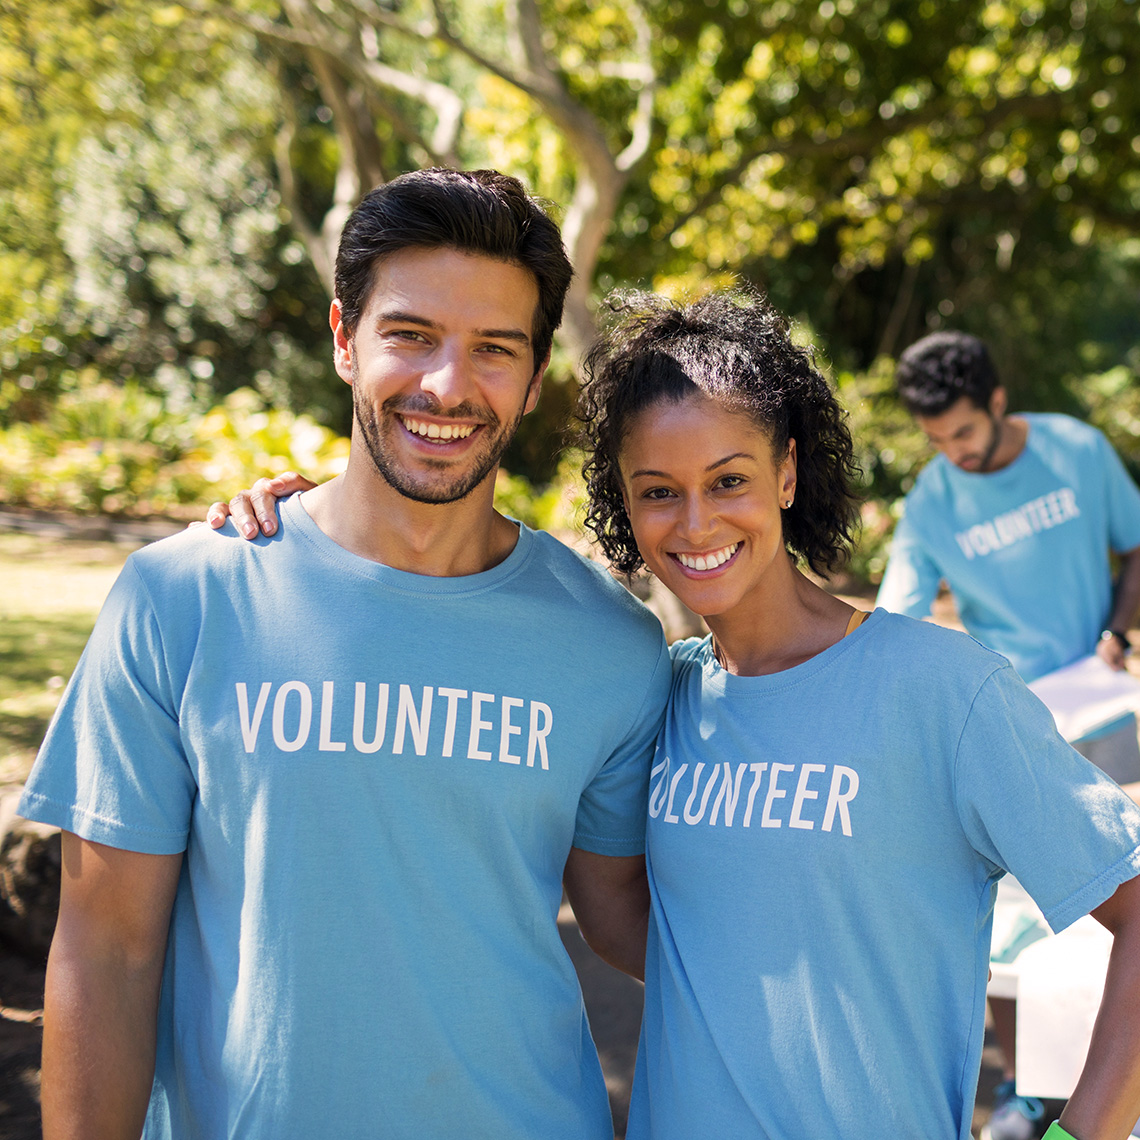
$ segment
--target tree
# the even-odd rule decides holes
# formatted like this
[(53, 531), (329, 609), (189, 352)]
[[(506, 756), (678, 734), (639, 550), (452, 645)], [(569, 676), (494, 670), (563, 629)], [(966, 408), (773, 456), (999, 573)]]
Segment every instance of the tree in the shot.
[[(290, 100), (279, 133), (277, 153), (282, 193), (322, 279), (330, 283), (333, 252), (344, 218), (363, 191), (414, 163), (453, 164), (486, 160), (495, 152), (493, 119), (501, 111), (509, 118), (523, 105), (537, 107), (553, 129), (554, 144), (545, 147), (553, 169), (530, 180), (565, 203), (562, 233), (578, 273), (568, 296), (563, 338), (576, 358), (595, 334), (590, 305), (595, 265), (632, 168), (648, 153), (655, 87), (650, 24), (635, 0), (592, 9), (567, 7), (560, 15), (563, 30), (575, 30), (573, 68), (558, 57), (572, 47), (567, 41), (552, 46), (536, 0), (464, 4), (451, 11), (441, 2), (393, 7), (350, 0), (283, 0), (276, 14), (262, 6), (231, 12), (228, 17), (280, 51), (301, 51), (331, 116), (336, 135), (337, 165), (332, 194), (317, 218), (300, 191), (298, 144), (300, 117), (296, 99)], [(481, 123), (488, 136), (477, 140), (464, 137), (465, 121), (475, 136)], [(291, 73), (287, 61), (276, 65), (281, 76)]]
[(591, 6), (571, 0), (478, 2), (343, 0), (258, 0), (229, 16), (257, 34), (295, 95), (297, 67), (307, 70), (335, 131), (335, 174), (325, 192), (311, 180), (313, 138), (303, 139), (305, 100), (292, 99), (277, 150), (282, 193), (325, 281), (339, 223), (362, 189), (423, 162), (490, 163), (521, 174), (566, 209), (564, 228), (577, 271), (564, 340), (575, 358), (594, 333), (590, 293), (623, 282), (691, 292), (742, 273), (765, 283), (782, 304), (810, 318), (842, 361), (862, 367), (956, 313), (977, 324), (995, 304), (1018, 340), (1032, 334), (1050, 264), (1089, 282), (1099, 273), (1101, 241), (1136, 232), (1140, 191), (1140, 136), (1132, 136), (1140, 91), (1129, 79), (1140, 59), (1138, 5), (1107, 0), (821, 0), (766, 3), (623, 0)]
[[(1075, 348), (1058, 358), (1059, 338), (1049, 336), (1064, 308), (1079, 320), (1091, 296), (1074, 296), (1073, 282), (1089, 285), (1104, 270), (1104, 250), (1137, 230), (1140, 201), (1140, 137), (1134, 133), (1140, 92), (1129, 77), (1140, 61), (1138, 5), (1100, 0), (958, 0), (954, 3), (834, 0), (811, 3), (778, 2), (761, 6), (720, 4), (714, 17), (679, 4), (671, 31), (678, 43), (695, 36), (698, 49), (668, 75), (660, 102), (664, 131), (650, 178), (654, 246), (671, 254), (658, 268), (659, 279), (687, 285), (702, 271), (725, 275), (740, 271), (766, 282), (780, 303), (807, 314), (840, 360), (860, 368), (951, 317), (1004, 340), (1002, 356), (1023, 358), (1026, 340), (1047, 346), (1033, 363), (1047, 374), (1080, 364)], [(1049, 279), (1063, 282), (1064, 304), (1051, 303)], [(1125, 305), (1137, 300), (1134, 258)], [(709, 93), (706, 110), (697, 114), (697, 91)]]
[(276, 87), (253, 56), (253, 39), (218, 41), (186, 28), (182, 9), (159, 9), (131, 0), (111, 8), (82, 0), (65, 0), (64, 9), (26, 0), (0, 13), (6, 23), (7, 81), (0, 81), (0, 96), (12, 113), (0, 131), (24, 161), (0, 178), (0, 264), (10, 268), (0, 289), (0, 347), (6, 377), (0, 397), (0, 418), (29, 418), (58, 392), (78, 384), (84, 369), (121, 379), (139, 378), (166, 394), (172, 406), (254, 384), (270, 399), (316, 410), (343, 429), (348, 409), (325, 354), (327, 302), (282, 214), (266, 140), (276, 121)]
[[(1000, 360), (1047, 379), (1113, 363), (1134, 333), (1140, 271), (1131, 246), (1140, 213), (1140, 88), (1129, 80), (1140, 62), (1140, 6), (1133, 0), (778, 0), (761, 5), (737, 0), (449, 0), (193, 0), (156, 9), (134, 0), (106, 9), (89, 0), (64, 0), (73, 18), (48, 34), (45, 0), (17, 3), (60, 60), (74, 47), (100, 62), (93, 74), (114, 73), (116, 52), (101, 48), (115, 19), (136, 37), (119, 71), (138, 71), (140, 85), (126, 118), (141, 151), (155, 148), (163, 106), (205, 107), (229, 69), (250, 68), (249, 92), (270, 81), (274, 95), (224, 110), (234, 130), (213, 134), (201, 119), (203, 147), (219, 164), (231, 147), (252, 180), (280, 198), (277, 235), (241, 258), (257, 286), (258, 328), (284, 334), (320, 307), (305, 292), (305, 281), (328, 283), (339, 224), (365, 188), (426, 162), (492, 166), (518, 174), (563, 209), (564, 232), (578, 271), (567, 315), (562, 371), (571, 366), (594, 332), (592, 302), (614, 284), (693, 292), (744, 274), (822, 334), (837, 364), (858, 369), (951, 319), (994, 339)], [(35, 162), (63, 170), (93, 144), (76, 141), (113, 120), (121, 130), (125, 109), (102, 106), (96, 80), (73, 92), (68, 130), (56, 114), (51, 154), (35, 135), (42, 101), (61, 97), (43, 73), (25, 87), (0, 80), (0, 100), (20, 98), (29, 128), (14, 144), (36, 148)], [(13, 254), (18, 279), (38, 272), (57, 282), (70, 266), (58, 217), (40, 227), (52, 239)], [(106, 160), (109, 180), (136, 182), (137, 163)], [(29, 190), (0, 176), (0, 215), (15, 195)], [(43, 331), (62, 344), (63, 309), (57, 304)], [(98, 111), (88, 125), (76, 117), (84, 99)], [(305, 254), (292, 279), (281, 255)], [(1114, 283), (1113, 299), (1096, 296), (1107, 273)], [(320, 328), (298, 339), (315, 353)], [(231, 338), (208, 328), (193, 342)], [(155, 219), (169, 210), (155, 193)]]

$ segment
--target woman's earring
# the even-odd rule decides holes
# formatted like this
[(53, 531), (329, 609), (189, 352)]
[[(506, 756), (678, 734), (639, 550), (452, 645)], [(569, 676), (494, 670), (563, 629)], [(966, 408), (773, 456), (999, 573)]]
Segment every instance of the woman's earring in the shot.
[(789, 499), (785, 501), (784, 506), (785, 509), (790, 509), (792, 505), (793, 500)]

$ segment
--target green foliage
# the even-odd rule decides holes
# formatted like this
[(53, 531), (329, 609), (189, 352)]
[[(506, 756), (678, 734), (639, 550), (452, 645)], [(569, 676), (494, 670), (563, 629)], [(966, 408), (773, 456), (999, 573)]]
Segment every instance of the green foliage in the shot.
[[(1140, 276), (1134, 265), (1116, 274), (1124, 291), (1104, 292), (1105, 260), (1123, 233), (1135, 233), (1140, 201), (1140, 138), (1135, 132), (1140, 91), (1129, 76), (1140, 57), (1140, 23), (1136, 4), (1061, 0), (959, 0), (955, 3), (831, 0), (753, 5), (726, 0), (706, 6), (676, 3), (663, 8), (659, 43), (668, 83), (659, 100), (660, 143), (637, 209), (649, 223), (650, 243), (612, 237), (602, 269), (616, 276), (641, 272), (669, 291), (692, 291), (740, 273), (766, 287), (779, 307), (809, 318), (843, 367), (860, 370), (940, 325), (959, 324), (989, 339), (1006, 374), (1031, 376), (1024, 405), (1056, 402), (1065, 373), (1081, 369), (1080, 354), (1090, 342), (1117, 352), (1136, 340)], [(1131, 322), (1110, 332), (1073, 327), (1107, 305)]]
[(112, 7), (76, 0), (51, 5), (25, 0), (0, 12), (0, 60), (10, 65), (0, 84), (0, 147), (17, 158), (0, 172), (0, 363), (6, 379), (0, 397), (0, 425), (35, 417), (66, 387), (66, 374), (93, 365), (106, 375), (135, 380), (181, 406), (249, 384), (287, 405), (310, 409), (330, 423), (346, 424), (349, 403), (325, 353), (327, 297), (294, 239), (274, 185), (271, 150), (279, 94), (255, 53), (253, 39), (209, 36), (177, 6), (157, 9), (134, 0)]
[(293, 467), (319, 480), (341, 471), (347, 456), (347, 441), (306, 416), (268, 407), (252, 390), (238, 390), (202, 416), (171, 412), (162, 399), (132, 382), (119, 386), (81, 375), (40, 420), (18, 423), (0, 431), (0, 502), (46, 509), (140, 515), (165, 514), (199, 517), (205, 501), (228, 497), (263, 474)]
[(855, 445), (857, 461), (862, 472), (862, 489), (865, 496), (861, 514), (861, 530), (848, 571), (859, 581), (877, 583), (885, 569), (891, 536), (901, 512), (903, 498), (931, 453), (926, 439), (894, 394), (894, 361), (883, 357), (864, 373), (842, 372), (837, 378), (837, 392), (848, 413), (848, 422)]
[(878, 359), (868, 371), (860, 373), (841, 372), (836, 383), (839, 398), (848, 412), (848, 422), (855, 445), (857, 462), (863, 474), (863, 489), (868, 496), (890, 504), (905, 494), (930, 455), (929, 445), (912, 417), (897, 399), (894, 387), (894, 361), (886, 357)]
[(528, 479), (500, 470), (496, 479), (495, 504), (497, 510), (536, 529), (547, 530), (573, 542), (582, 536), (586, 494), (584, 481), (581, 476), (582, 454), (569, 448), (562, 455), (552, 479), (544, 486), (536, 488)]
[(194, 441), (176, 466), (172, 476), (180, 480), (181, 502), (199, 504), (217, 498), (227, 498), (259, 477), (288, 469), (299, 470), (318, 482), (343, 472), (348, 456), (348, 439), (333, 432), (305, 414), (298, 415), (282, 408), (268, 407), (258, 394), (248, 389), (235, 391), (194, 423)]
[(70, 676), (92, 629), (95, 614), (54, 614), (50, 615), (5, 615), (0, 624), (0, 783), (24, 779), (46, 730), (66, 678)]
[(1121, 365), (1099, 374), (1094, 374), (1069, 381), (1069, 387), (1074, 399), (1078, 401), (1084, 418), (1103, 431), (1136, 480), (1140, 483), (1140, 358), (1130, 366)]

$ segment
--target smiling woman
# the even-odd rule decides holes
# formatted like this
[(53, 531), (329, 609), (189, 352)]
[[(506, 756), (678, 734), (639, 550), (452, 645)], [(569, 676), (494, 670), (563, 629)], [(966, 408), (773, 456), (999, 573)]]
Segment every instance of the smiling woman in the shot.
[[(819, 573), (838, 567), (848, 553), (854, 516), (852, 445), (843, 413), (808, 351), (791, 343), (787, 322), (757, 295), (712, 295), (684, 308), (642, 296), (625, 305), (616, 326), (590, 354), (583, 397), (590, 525), (616, 567), (627, 572), (643, 564), (708, 624), (712, 636), (675, 644), (672, 694), (650, 773), (646, 854), (652, 903), (645, 972), (645, 1012), (627, 1136), (632, 1140), (686, 1140), (697, 1135), (794, 1140), (804, 1136), (919, 1136), (948, 1139), (968, 1134), (980, 1063), (992, 906), (998, 878), (1014, 872), (1058, 930), (1089, 910), (1115, 934), (1116, 990), (1105, 995), (1102, 1035), (1065, 1116), (1078, 1135), (1124, 1136), (1140, 1111), (1140, 1094), (1124, 1076), (1140, 1038), (1140, 982), (1126, 965), (1140, 950), (1140, 813), (1118, 787), (1070, 748), (1006, 661), (958, 633), (881, 611), (860, 615), (799, 571), (797, 558)], [(1010, 813), (1008, 803), (1025, 797), (1035, 811)]]

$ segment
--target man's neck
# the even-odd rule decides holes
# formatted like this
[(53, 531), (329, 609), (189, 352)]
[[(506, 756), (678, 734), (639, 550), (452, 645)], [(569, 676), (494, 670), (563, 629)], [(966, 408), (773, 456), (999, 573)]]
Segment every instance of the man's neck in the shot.
[(483, 572), (506, 560), (518, 540), (518, 527), (495, 511), (493, 505), (494, 471), (463, 500), (445, 504), (418, 503), (398, 493), (373, 469), (365, 472), (353, 471), (351, 466), (345, 474), (306, 493), (304, 505), (316, 525), (333, 541), (355, 555), (406, 572), (435, 577), (460, 577)]
[(1004, 469), (1014, 462), (1021, 454), (1025, 448), (1029, 432), (1029, 424), (1021, 415), (1004, 415), (1000, 421), (1000, 435), (998, 445), (984, 473), (993, 473)]

